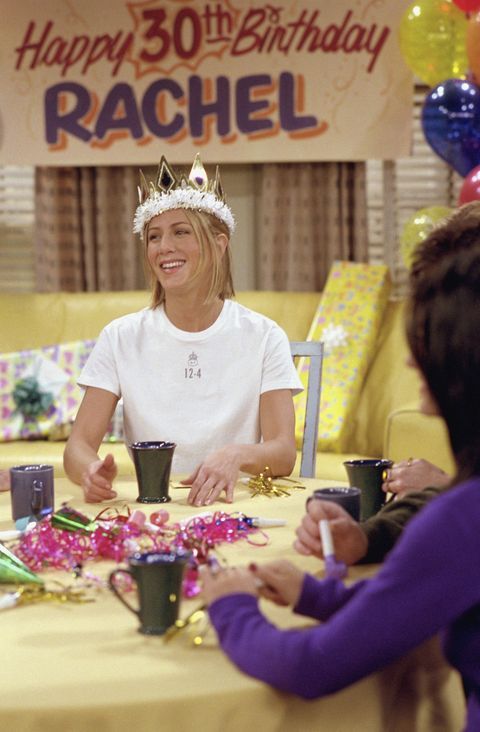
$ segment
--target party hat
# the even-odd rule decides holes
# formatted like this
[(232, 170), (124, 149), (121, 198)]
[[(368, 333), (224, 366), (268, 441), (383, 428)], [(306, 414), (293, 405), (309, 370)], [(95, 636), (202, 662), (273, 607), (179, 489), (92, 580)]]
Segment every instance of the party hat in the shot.
[(0, 543), (0, 583), (29, 584), (44, 584), (43, 580), (33, 572), (17, 557), (2, 545)]

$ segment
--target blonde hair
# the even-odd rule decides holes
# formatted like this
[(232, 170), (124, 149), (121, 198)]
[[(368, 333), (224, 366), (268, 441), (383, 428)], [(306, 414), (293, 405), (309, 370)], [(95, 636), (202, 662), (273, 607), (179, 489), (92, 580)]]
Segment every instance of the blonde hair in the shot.
[[(211, 263), (211, 277), (208, 292), (204, 303), (210, 303), (217, 298), (224, 300), (235, 296), (231, 269), (230, 233), (226, 224), (211, 214), (201, 211), (186, 209), (182, 209), (186, 216), (200, 247), (200, 260), (193, 277), (198, 277), (207, 265), (207, 256)], [(156, 308), (165, 301), (165, 292), (149, 265), (147, 256), (148, 240), (148, 230), (150, 222), (147, 222), (143, 233), (144, 247), (144, 265), (146, 273), (150, 280), (151, 288), (151, 309)], [(227, 239), (227, 245), (223, 254), (216, 239), (219, 234), (223, 234)]]

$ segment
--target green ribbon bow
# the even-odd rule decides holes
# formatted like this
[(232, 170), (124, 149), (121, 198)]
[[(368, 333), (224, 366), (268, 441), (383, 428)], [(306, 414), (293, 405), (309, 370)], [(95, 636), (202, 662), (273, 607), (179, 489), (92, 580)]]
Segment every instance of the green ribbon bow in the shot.
[(52, 393), (41, 390), (37, 379), (33, 375), (22, 379), (16, 382), (12, 394), (16, 407), (16, 411), (20, 412), (24, 417), (37, 417), (47, 412), (54, 402), (54, 398)]

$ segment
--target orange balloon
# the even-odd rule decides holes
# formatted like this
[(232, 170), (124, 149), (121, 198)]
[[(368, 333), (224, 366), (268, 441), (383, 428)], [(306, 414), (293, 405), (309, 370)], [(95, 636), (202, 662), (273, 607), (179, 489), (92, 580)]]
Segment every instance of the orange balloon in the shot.
[(467, 27), (466, 44), (467, 56), (470, 70), (474, 77), (476, 83), (480, 84), (480, 12), (471, 16), (468, 22)]

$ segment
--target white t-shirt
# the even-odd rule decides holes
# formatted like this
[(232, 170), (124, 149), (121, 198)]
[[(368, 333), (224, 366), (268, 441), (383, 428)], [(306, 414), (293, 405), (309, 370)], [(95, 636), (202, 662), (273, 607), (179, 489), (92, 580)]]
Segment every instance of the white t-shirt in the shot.
[(231, 300), (226, 300), (218, 319), (206, 330), (192, 333), (180, 330), (169, 321), (162, 305), (155, 309), (146, 309), (114, 320), (104, 328), (79, 378), (79, 385), (103, 388), (123, 398), (125, 442), (160, 440), (175, 442), (177, 446), (174, 455), (173, 472), (188, 473), (195, 469), (209, 453), (228, 444), (252, 444), (260, 442), (259, 397), (264, 392), (280, 389), (291, 389), (294, 394), (299, 393), (303, 387), (294, 367), (286, 334), (275, 322)]

